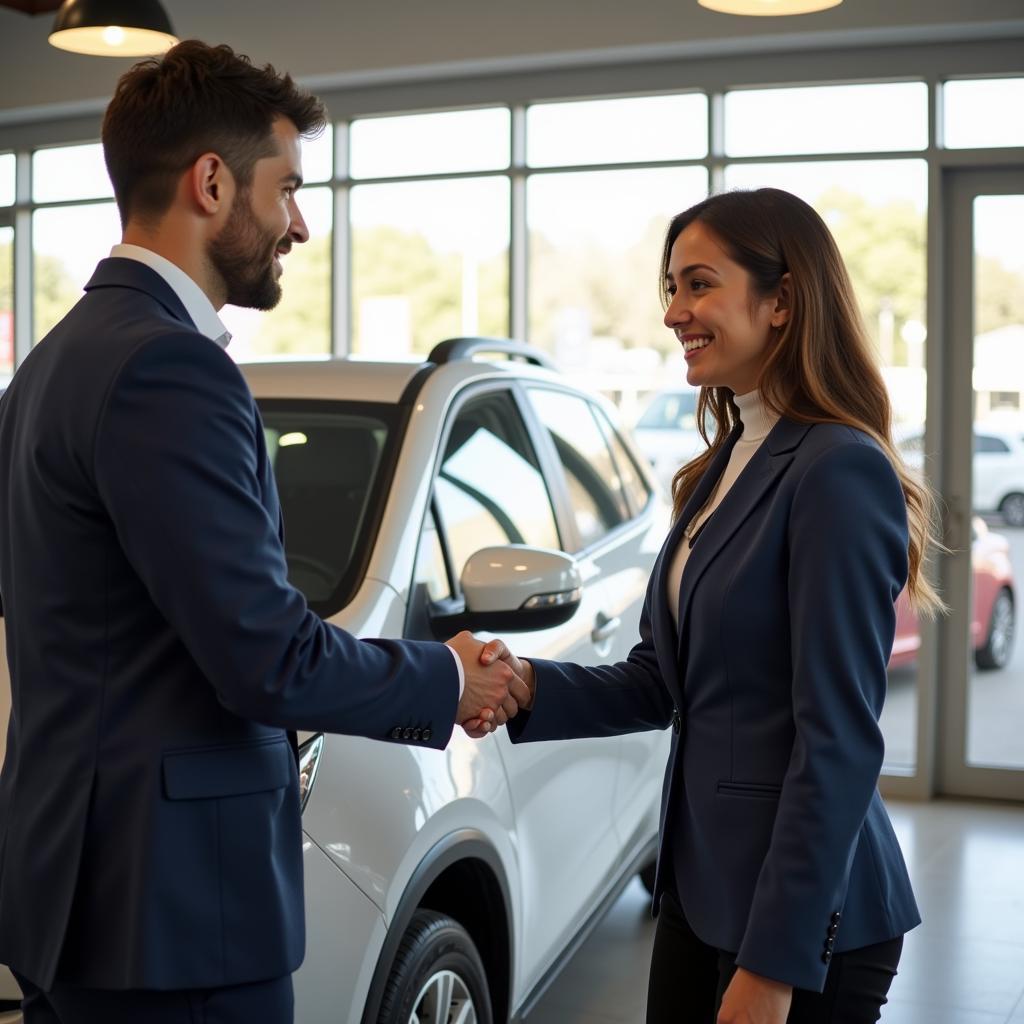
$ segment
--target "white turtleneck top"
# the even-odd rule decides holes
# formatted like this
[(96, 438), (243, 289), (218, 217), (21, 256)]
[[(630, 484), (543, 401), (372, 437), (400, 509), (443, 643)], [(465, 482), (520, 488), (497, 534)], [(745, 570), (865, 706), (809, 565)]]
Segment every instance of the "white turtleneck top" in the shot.
[(678, 629), (679, 594), (682, 575), (690, 550), (690, 540), (714, 512), (779, 418), (764, 406), (759, 392), (753, 391), (743, 395), (735, 396), (743, 428), (742, 434), (734, 446), (728, 463), (706, 504), (697, 512), (673, 554), (666, 583), (668, 600), (674, 623)]

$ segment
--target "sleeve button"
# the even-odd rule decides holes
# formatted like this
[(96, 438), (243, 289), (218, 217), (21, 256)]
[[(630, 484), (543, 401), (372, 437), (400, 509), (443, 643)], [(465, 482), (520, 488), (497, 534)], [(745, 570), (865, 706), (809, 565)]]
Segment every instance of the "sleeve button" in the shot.
[(402, 737), (402, 728), (397, 726), (392, 729), (390, 734), (391, 738), (398, 740)]
[(413, 731), (411, 727), (406, 727), (402, 732), (403, 739), (408, 740), (412, 738)]
[(424, 728), (422, 731), (422, 740), (427, 742), (431, 738), (432, 732), (430, 728)]

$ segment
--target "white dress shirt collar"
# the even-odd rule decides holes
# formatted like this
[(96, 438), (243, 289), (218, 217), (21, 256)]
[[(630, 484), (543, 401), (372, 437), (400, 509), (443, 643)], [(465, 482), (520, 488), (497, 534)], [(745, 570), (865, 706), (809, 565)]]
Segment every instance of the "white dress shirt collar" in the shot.
[(200, 333), (226, 348), (231, 337), (206, 294), (183, 270), (170, 261), (149, 249), (135, 245), (122, 243), (113, 246), (110, 257), (130, 259), (144, 264), (159, 274), (177, 296)]

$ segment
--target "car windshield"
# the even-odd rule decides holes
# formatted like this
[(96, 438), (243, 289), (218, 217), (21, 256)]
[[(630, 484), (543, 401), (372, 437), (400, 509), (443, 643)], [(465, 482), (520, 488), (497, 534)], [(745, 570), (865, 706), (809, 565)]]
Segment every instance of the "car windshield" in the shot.
[(389, 484), (398, 409), (393, 405), (327, 401), (259, 400), (268, 450), (281, 502), (289, 580), (304, 594), (311, 608), (320, 615), (331, 615), (350, 601), (363, 577)]
[(664, 429), (693, 430), (697, 428), (696, 411), (698, 391), (690, 392), (668, 392), (657, 396), (636, 423), (637, 429)]

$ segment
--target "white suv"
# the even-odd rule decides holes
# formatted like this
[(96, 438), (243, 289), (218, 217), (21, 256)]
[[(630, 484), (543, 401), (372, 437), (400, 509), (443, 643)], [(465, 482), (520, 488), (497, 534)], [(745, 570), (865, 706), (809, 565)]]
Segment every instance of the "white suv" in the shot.
[[(353, 360), (255, 364), (241, 367), (261, 408), (282, 505), (290, 574), (315, 611), (358, 635), (445, 639), (462, 628), (504, 636), (516, 653), (588, 663), (622, 659), (633, 644), (650, 571), (668, 525), (667, 510), (643, 460), (617, 425), (613, 407), (568, 385), (537, 353), (505, 340), (455, 339), (437, 346), (425, 364), (372, 363)], [(428, 1021), (486, 1024), (525, 1014), (590, 927), (638, 870), (649, 884), (668, 736), (661, 733), (512, 747), (504, 731), (476, 742), (458, 730), (444, 752), (327, 734), (301, 735), (307, 956), (295, 979), (298, 1024), (365, 1024)], [(483, 352), (509, 357), (492, 363), (475, 360)]]

